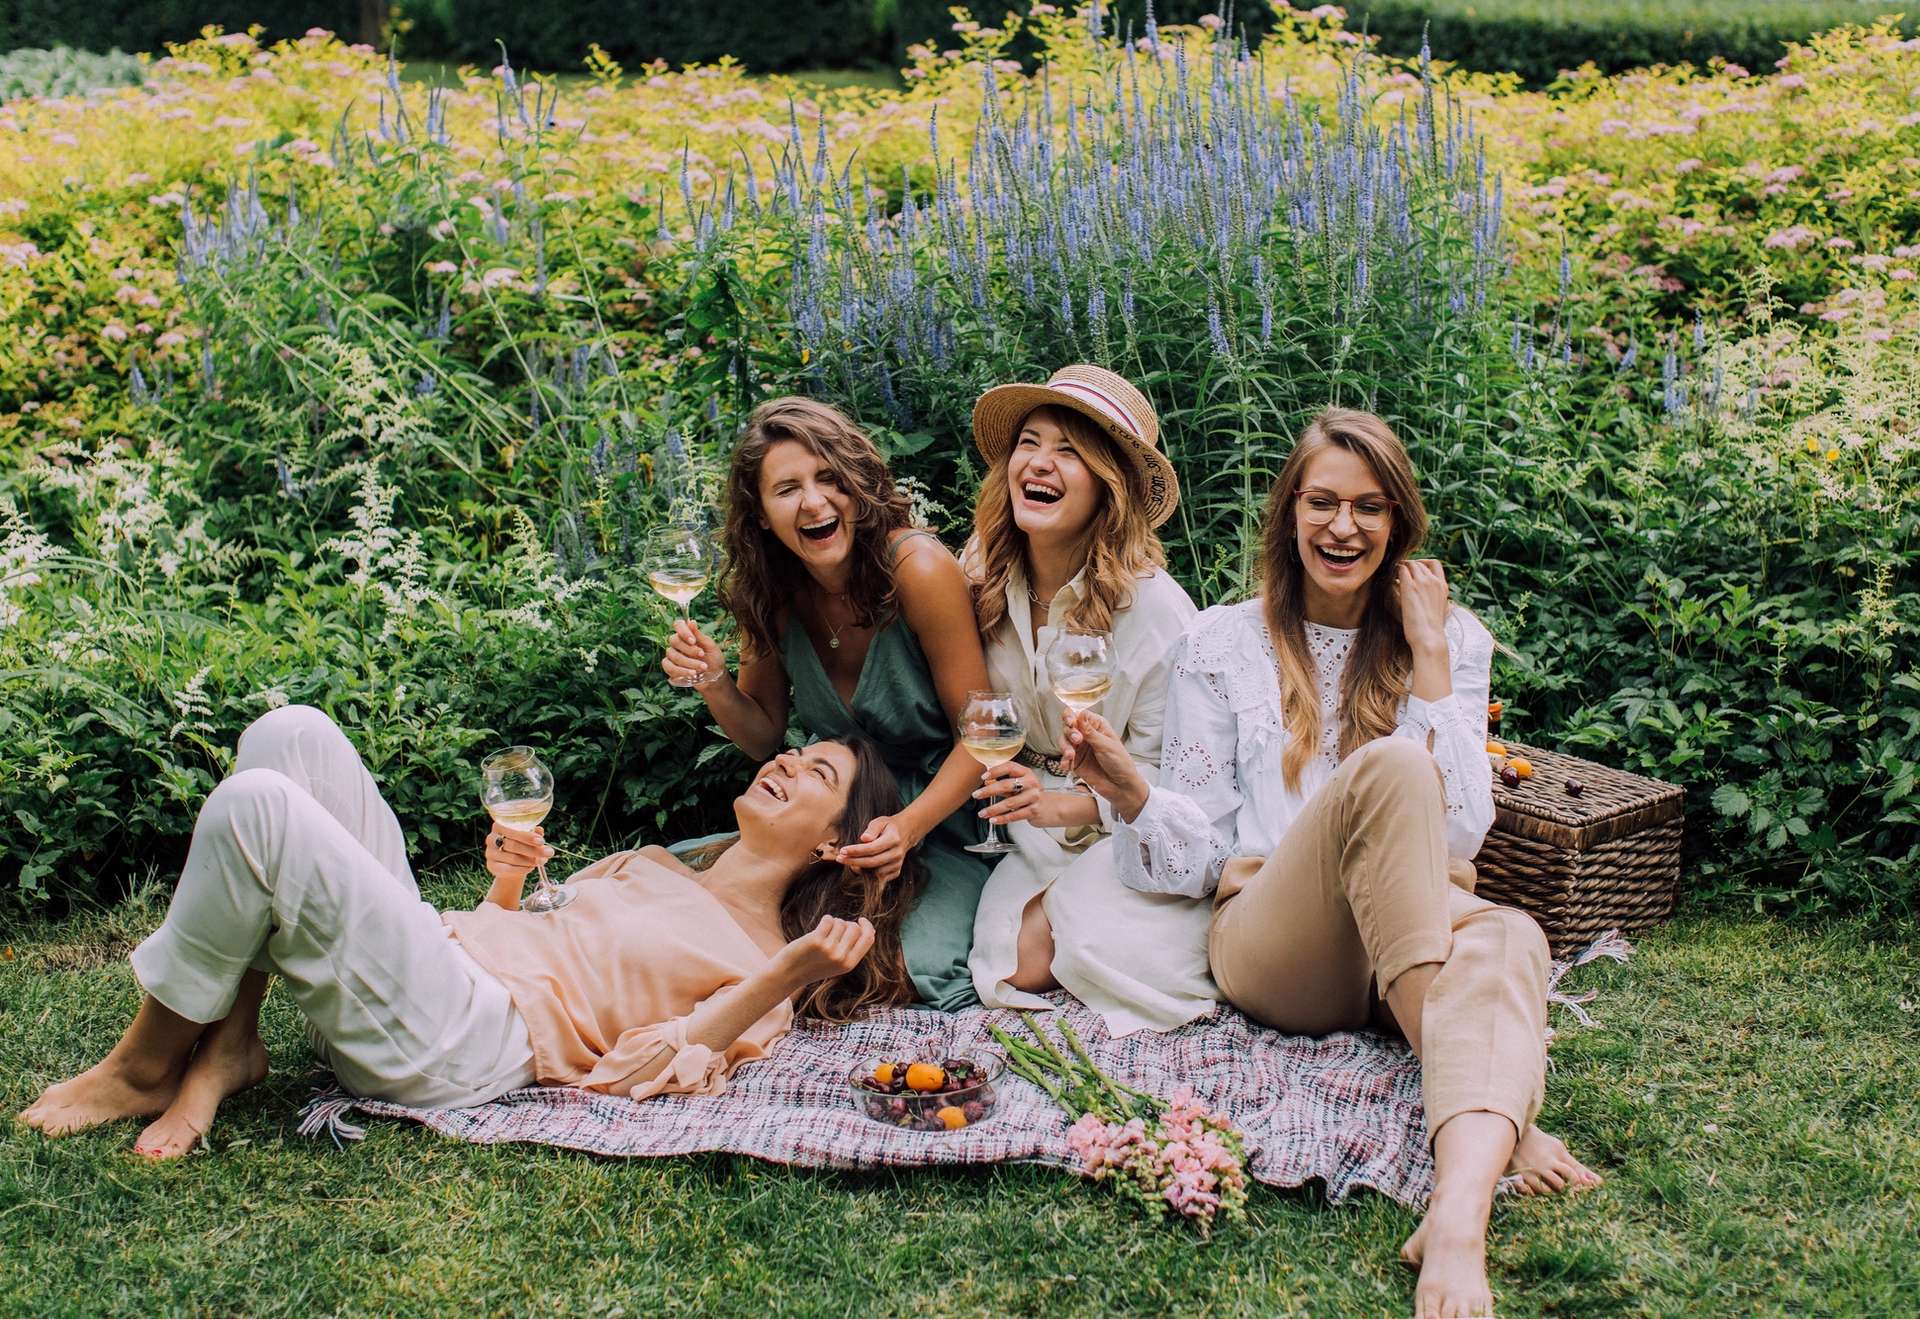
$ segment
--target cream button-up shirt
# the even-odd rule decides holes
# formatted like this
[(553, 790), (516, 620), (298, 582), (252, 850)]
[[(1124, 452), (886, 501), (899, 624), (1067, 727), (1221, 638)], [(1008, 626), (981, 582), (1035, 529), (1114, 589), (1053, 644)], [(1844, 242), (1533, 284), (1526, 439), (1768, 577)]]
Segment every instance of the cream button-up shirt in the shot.
[[(995, 867), (977, 908), (970, 966), (976, 990), (986, 1006), (1046, 1010), (1052, 1003), (1006, 983), (1018, 965), (1018, 931), (1027, 905), (1039, 896), (1054, 936), (1053, 978), (1101, 1015), (1115, 1036), (1141, 1029), (1167, 1030), (1210, 1012), (1218, 995), (1206, 963), (1210, 902), (1126, 889), (1117, 877), (1111, 808), (1096, 798), (1101, 823), (1069, 829), (1042, 829), (1022, 820), (1006, 828), (1017, 848)], [(1155, 570), (1135, 580), (1132, 600), (1110, 623), (1114, 661), (1112, 686), (1095, 710), (1111, 723), (1150, 783), (1158, 774), (1168, 676), (1178, 639), (1197, 612), (1183, 589), (1164, 571)], [(1063, 750), (1063, 708), (1053, 693), (1044, 656), (1085, 592), (1084, 576), (1078, 574), (1047, 602), (1045, 623), (1034, 628), (1027, 578), (1017, 570), (1007, 588), (1007, 615), (985, 639), (987, 667), (993, 687), (1013, 693), (1026, 722), (1028, 747), (1051, 760)], [(1044, 790), (1064, 790), (1067, 780), (1043, 769), (1035, 771)]]

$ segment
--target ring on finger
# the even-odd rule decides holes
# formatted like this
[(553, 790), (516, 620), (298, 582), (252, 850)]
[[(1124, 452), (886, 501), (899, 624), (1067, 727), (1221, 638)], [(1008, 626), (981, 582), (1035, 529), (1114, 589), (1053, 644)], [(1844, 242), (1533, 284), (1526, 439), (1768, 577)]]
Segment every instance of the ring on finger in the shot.
[(506, 841), (504, 837), (496, 835), (494, 839), (495, 850), (505, 850)]

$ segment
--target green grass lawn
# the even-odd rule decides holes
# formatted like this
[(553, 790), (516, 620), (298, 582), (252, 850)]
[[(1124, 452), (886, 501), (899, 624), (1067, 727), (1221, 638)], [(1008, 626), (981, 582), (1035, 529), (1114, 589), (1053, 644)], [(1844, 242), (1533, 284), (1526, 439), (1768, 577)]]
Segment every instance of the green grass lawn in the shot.
[[(52, 1143), (9, 1122), (0, 1138), (0, 1313), (423, 1313), (917, 1315), (1081, 1314), (1390, 1315), (1407, 1311), (1413, 1279), (1393, 1258), (1415, 1215), (1371, 1193), (1330, 1209), (1317, 1189), (1254, 1192), (1248, 1221), (1202, 1245), (1180, 1228), (1147, 1221), (1058, 1171), (1029, 1167), (882, 1175), (798, 1171), (727, 1157), (616, 1163), (540, 1147), (466, 1147), (400, 1122), (375, 1121), (365, 1143), (341, 1150), (294, 1135), (292, 1118), (310, 1089), (309, 1063), (289, 1000), (276, 990), (267, 1008), (274, 1077), (231, 1105), (205, 1154), (155, 1167), (129, 1154), (133, 1123)], [(1502, 1315), (1909, 1315), (1920, 1311), (1920, 1083), (1920, 927), (1875, 930), (1852, 922), (1796, 926), (1724, 916), (1691, 916), (1643, 939), (1631, 965), (1584, 967), (1578, 985), (1602, 989), (1595, 1030), (1560, 1017), (1544, 1122), (1603, 1170), (1609, 1184), (1577, 1200), (1503, 1202), (1496, 1210), (1491, 1248)], [(45, 1084), (91, 1063), (114, 1040), (137, 1000), (124, 953), (158, 918), (156, 907), (132, 904), (103, 914), (0, 931), (0, 1101), (16, 1112)]]

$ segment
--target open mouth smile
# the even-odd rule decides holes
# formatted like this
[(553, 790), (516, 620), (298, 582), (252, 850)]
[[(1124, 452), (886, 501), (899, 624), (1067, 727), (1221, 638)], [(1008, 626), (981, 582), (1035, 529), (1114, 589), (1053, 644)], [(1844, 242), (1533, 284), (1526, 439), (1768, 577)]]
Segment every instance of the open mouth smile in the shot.
[(774, 797), (777, 801), (784, 802), (789, 801), (785, 788), (773, 776), (768, 776), (761, 781), (760, 788)]
[(1022, 497), (1028, 502), (1046, 505), (1054, 504), (1064, 497), (1064, 492), (1046, 484), (1034, 481), (1025, 481), (1021, 488)]
[(1345, 571), (1353, 568), (1364, 555), (1364, 550), (1357, 548), (1326, 546), (1322, 545), (1315, 548), (1324, 565), (1335, 571)]
[(819, 523), (808, 525), (803, 525), (798, 528), (800, 535), (811, 542), (822, 543), (831, 539), (839, 529), (842, 520), (837, 517), (831, 517)]

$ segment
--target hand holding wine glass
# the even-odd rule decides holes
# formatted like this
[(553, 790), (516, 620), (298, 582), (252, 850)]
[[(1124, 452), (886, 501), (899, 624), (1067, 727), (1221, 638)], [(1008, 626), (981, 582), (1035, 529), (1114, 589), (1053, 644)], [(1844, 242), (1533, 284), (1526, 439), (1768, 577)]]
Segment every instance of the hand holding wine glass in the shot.
[[(497, 824), (521, 831), (534, 830), (550, 812), (553, 799), (553, 776), (529, 746), (511, 746), (486, 757), (482, 762), (481, 801)], [(543, 860), (536, 863), (540, 878), (535, 893), (521, 904), (523, 910), (539, 913), (555, 911), (571, 902), (573, 894), (567, 887), (551, 884)], [(505, 851), (507, 839), (498, 836), (493, 846), (498, 851)]]
[[(1091, 710), (1112, 688), (1114, 658), (1111, 637), (1108, 633), (1061, 630), (1048, 646), (1045, 658), (1049, 679), (1055, 695), (1071, 713)], [(1069, 783), (1077, 788), (1081, 781), (1076, 773), (1069, 773)]]
[(663, 664), (672, 685), (679, 687), (700, 686), (715, 679), (723, 668), (718, 649), (690, 620), (690, 602), (704, 589), (716, 568), (717, 552), (713, 538), (703, 531), (683, 524), (657, 528), (648, 536), (643, 563), (652, 589), (679, 606), (682, 618), (675, 626), (675, 639)]
[[(1006, 691), (977, 690), (968, 692), (968, 702), (961, 713), (959, 730), (961, 743), (983, 766), (983, 774), (1017, 755), (1025, 745), (1026, 731), (1014, 696)], [(996, 855), (1016, 850), (1016, 845), (1003, 837), (997, 824), (989, 821), (986, 840), (967, 846), (965, 850), (981, 854)]]

